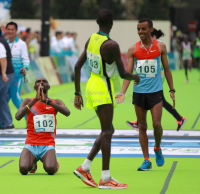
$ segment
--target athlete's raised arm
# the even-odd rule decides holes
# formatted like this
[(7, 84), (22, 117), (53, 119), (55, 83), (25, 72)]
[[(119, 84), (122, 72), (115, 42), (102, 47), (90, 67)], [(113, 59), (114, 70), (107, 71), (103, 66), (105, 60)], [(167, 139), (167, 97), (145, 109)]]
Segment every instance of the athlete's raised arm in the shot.
[(56, 109), (56, 111), (61, 113), (62, 114), (66, 116), (69, 116), (70, 115), (70, 111), (61, 100), (57, 99), (56, 98), (55, 102), (50, 102), (49, 105)]
[(173, 102), (173, 108), (175, 108), (175, 99), (174, 92), (175, 92), (173, 84), (172, 75), (170, 70), (168, 66), (167, 52), (166, 45), (162, 42), (158, 42), (158, 44), (161, 54), (161, 60), (163, 65), (165, 76), (169, 86), (170, 90), (170, 97), (172, 98)]

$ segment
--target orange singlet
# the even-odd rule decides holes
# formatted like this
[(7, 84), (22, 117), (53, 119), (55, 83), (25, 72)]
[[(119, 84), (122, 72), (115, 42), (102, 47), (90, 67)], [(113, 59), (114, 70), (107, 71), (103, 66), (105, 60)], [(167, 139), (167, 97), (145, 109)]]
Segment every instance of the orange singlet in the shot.
[[(36, 133), (34, 130), (34, 124), (33, 117), (37, 115), (50, 114), (54, 114), (55, 121), (54, 121), (56, 124), (56, 109), (55, 109), (51, 106), (44, 103), (42, 103), (39, 101), (37, 101), (30, 109), (28, 112), (28, 126), (27, 135), (26, 139), (25, 144), (28, 144), (38, 146), (51, 146), (49, 145), (55, 146), (56, 129), (56, 125), (55, 123), (55, 128), (53, 133), (48, 132), (44, 132)], [(52, 102), (55, 102), (55, 100), (51, 98)]]

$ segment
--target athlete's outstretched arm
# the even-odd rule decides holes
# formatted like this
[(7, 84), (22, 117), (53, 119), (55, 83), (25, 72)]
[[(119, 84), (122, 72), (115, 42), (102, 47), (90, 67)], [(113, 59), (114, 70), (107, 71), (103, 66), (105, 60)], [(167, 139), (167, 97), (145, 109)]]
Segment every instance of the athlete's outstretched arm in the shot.
[(61, 100), (57, 99), (56, 99), (54, 104), (54, 102), (50, 102), (50, 104), (49, 105), (56, 109), (56, 111), (61, 113), (62, 114), (66, 116), (69, 116), (70, 115), (70, 111)]
[(16, 120), (20, 120), (27, 114), (28, 114), (29, 107), (30, 109), (38, 100), (36, 97), (35, 99), (31, 101), (31, 99), (27, 98), (23, 100), (21, 104), (19, 109), (18, 110), (18, 111), (15, 116)]
[(119, 71), (120, 77), (127, 80), (135, 80), (138, 84), (140, 80), (140, 77), (137, 75), (131, 73), (133, 72), (127, 72), (124, 68), (124, 67), (123, 63), (121, 59), (121, 54), (119, 46), (116, 42), (113, 41), (112, 52), (113, 56)]
[[(165, 76), (169, 86), (170, 90), (174, 89), (173, 83), (172, 76), (171, 72), (168, 66), (167, 51), (165, 44), (161, 42), (157, 43), (159, 44), (159, 46), (161, 54), (161, 59), (164, 69)], [(175, 101), (174, 92), (170, 92), (170, 95), (173, 101), (173, 108), (175, 108)]]
[[(127, 71), (132, 74), (133, 73), (134, 63), (134, 51), (135, 47), (134, 45), (130, 47), (128, 51), (128, 67)], [(122, 88), (122, 93), (125, 94), (129, 86), (130, 82), (129, 80), (124, 80)]]

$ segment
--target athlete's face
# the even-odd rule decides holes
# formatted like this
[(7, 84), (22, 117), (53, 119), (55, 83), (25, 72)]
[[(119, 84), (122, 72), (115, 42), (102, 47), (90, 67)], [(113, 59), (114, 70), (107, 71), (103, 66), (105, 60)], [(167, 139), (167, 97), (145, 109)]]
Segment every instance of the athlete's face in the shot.
[(141, 40), (145, 40), (151, 37), (151, 32), (153, 31), (153, 27), (150, 28), (148, 24), (148, 22), (144, 22), (142, 23), (138, 23), (137, 28), (138, 32), (138, 36), (139, 35)]
[(44, 92), (44, 93), (48, 93), (47, 92), (50, 88), (48, 81), (44, 78), (38, 78), (35, 83), (34, 89), (37, 91), (38, 91), (38, 87), (41, 86)]
[(9, 38), (12, 38), (16, 36), (17, 34), (17, 30), (14, 25), (8, 25), (6, 29), (6, 31), (8, 35)]

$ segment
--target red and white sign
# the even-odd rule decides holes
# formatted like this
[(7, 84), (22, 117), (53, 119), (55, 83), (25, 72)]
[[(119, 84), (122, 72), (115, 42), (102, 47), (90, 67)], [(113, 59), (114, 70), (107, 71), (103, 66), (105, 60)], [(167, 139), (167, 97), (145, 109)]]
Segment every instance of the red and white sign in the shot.
[(192, 31), (196, 31), (196, 29), (197, 25), (195, 21), (190, 21), (188, 25), (189, 30)]

